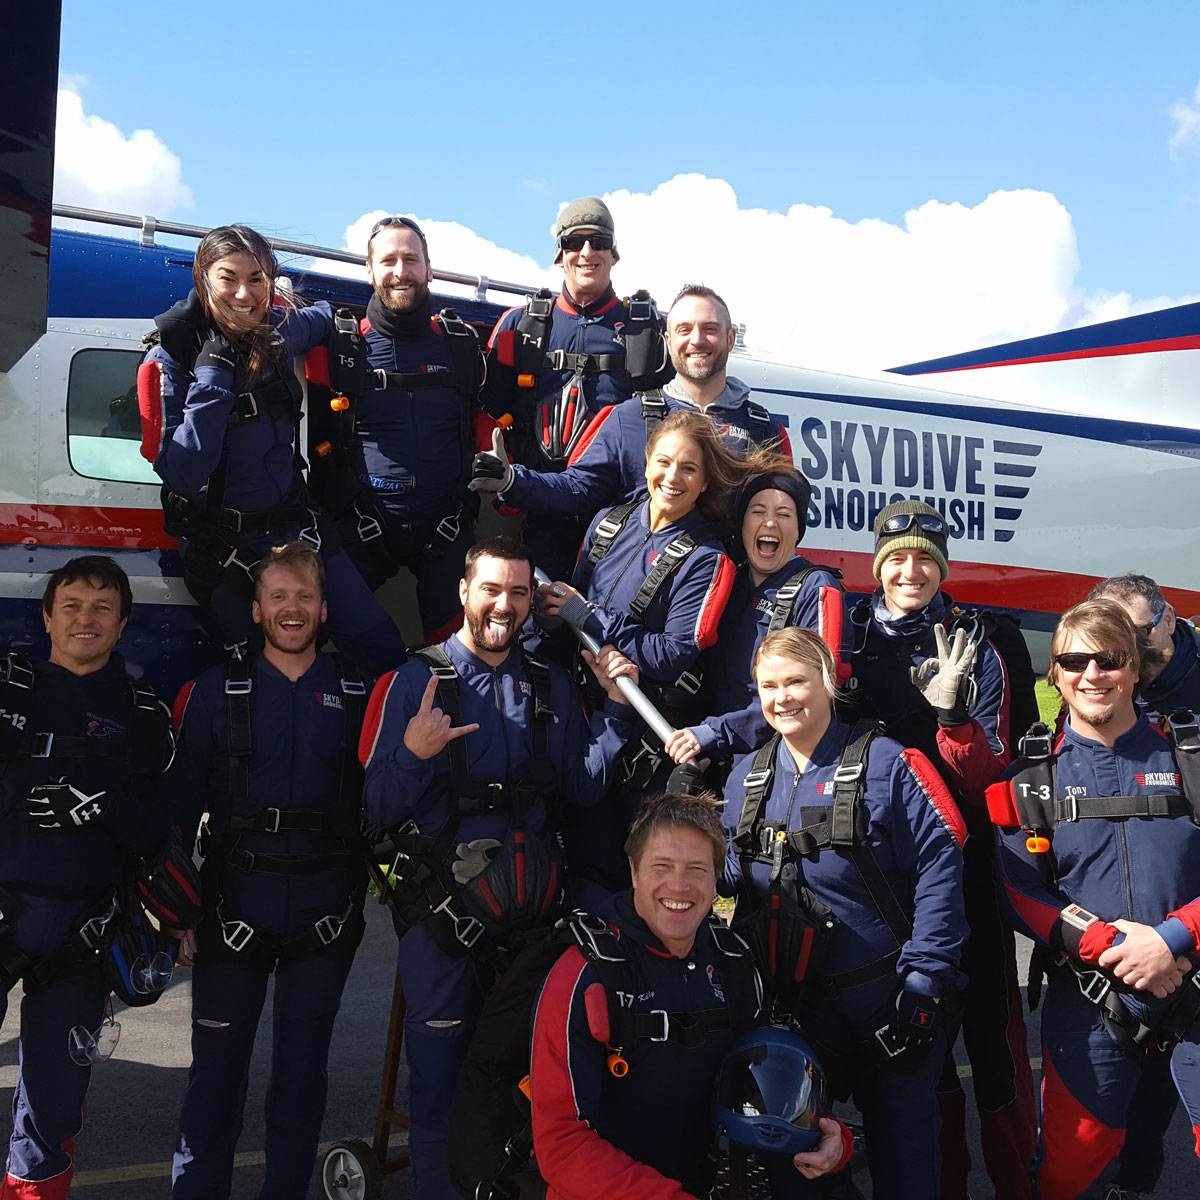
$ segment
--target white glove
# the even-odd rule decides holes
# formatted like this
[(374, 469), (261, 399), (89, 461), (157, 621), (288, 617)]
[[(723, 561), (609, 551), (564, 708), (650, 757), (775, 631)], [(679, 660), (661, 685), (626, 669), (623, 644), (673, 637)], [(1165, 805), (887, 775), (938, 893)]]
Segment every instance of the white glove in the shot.
[(976, 652), (976, 643), (968, 641), (965, 629), (959, 627), (952, 640), (948, 640), (944, 625), (939, 623), (934, 626), (937, 657), (928, 659), (915, 671), (915, 682), (925, 698), (936, 711), (940, 723), (947, 725), (959, 725), (968, 722), (970, 705), (974, 702), (977, 691), (972, 675)]

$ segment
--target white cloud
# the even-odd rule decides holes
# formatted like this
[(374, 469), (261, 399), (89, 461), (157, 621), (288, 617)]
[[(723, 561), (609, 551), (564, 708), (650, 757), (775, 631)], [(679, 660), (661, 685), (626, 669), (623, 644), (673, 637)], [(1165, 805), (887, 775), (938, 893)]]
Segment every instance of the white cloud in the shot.
[(1191, 102), (1182, 98), (1174, 102), (1167, 112), (1175, 126), (1168, 144), (1173, 157), (1179, 151), (1190, 146), (1200, 146), (1200, 83), (1193, 92)]
[(183, 182), (181, 161), (151, 129), (138, 129), (127, 135), (113, 123), (86, 111), (78, 87), (82, 80), (72, 76), (58, 92), (54, 187), (55, 203), (164, 217), (193, 205), (192, 190)]
[[(614, 215), (622, 258), (613, 277), (622, 294), (644, 286), (665, 306), (685, 282), (707, 283), (726, 296), (736, 321), (745, 323), (750, 350), (809, 366), (848, 371), (869, 371), (1165, 307), (1189, 298), (1136, 298), (1125, 292), (1085, 291), (1076, 284), (1081, 260), (1071, 214), (1052, 194), (1028, 189), (994, 192), (975, 205), (930, 200), (905, 214), (901, 224), (871, 218), (849, 223), (825, 207), (797, 203), (784, 212), (742, 208), (730, 183), (700, 175), (679, 175), (644, 194), (621, 189), (604, 196)], [(506, 249), (459, 224), (417, 217), (429, 238), (434, 266), (524, 284), (558, 286), (562, 274), (549, 263), (554, 209), (530, 209), (530, 221), (547, 232), (545, 265)], [(370, 226), (384, 213), (368, 212), (346, 230), (345, 246), (362, 253)], [(318, 264), (342, 273), (347, 268)]]

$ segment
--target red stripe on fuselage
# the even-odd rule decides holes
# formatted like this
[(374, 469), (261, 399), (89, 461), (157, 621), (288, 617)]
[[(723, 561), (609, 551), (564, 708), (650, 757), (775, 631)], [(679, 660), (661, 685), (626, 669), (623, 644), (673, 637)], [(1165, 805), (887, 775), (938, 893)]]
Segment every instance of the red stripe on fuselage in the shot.
[(994, 361), (928, 371), (912, 376), (917, 379), (923, 375), (943, 374), (1010, 366), (1164, 352), (1200, 349), (1200, 335), (1188, 335), (1181, 337), (1162, 339), (1119, 345), (1088, 348), (1057, 353)]
[(134, 549), (163, 549), (176, 547), (178, 541), (164, 533), (162, 511), (158, 508), (127, 508), (66, 505), (0, 504), (0, 543), (53, 545)]
[[(970, 562), (955, 559), (951, 563), (946, 589), (956, 601), (1049, 613), (1060, 613), (1084, 599), (1100, 577), (1015, 565)], [(840, 568), (847, 591), (871, 593), (879, 586), (872, 573), (873, 554), (816, 548), (805, 543), (804, 554), (809, 560), (820, 565)], [(1178, 611), (1186, 613), (1200, 612), (1200, 591), (1162, 586), (1163, 593)]]

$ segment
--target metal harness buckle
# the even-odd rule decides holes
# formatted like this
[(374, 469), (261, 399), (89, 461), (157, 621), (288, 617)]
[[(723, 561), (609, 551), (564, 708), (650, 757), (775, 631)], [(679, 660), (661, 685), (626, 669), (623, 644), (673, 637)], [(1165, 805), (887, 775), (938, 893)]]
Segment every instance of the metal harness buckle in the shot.
[(647, 1016), (660, 1019), (661, 1031), (649, 1035), (649, 1041), (657, 1043), (662, 1043), (669, 1040), (670, 1032), (670, 1024), (669, 1015), (666, 1010), (659, 1009), (657, 1010), (651, 1010)]
[(327, 914), (314, 923), (314, 928), (322, 946), (328, 946), (340, 936), (345, 920), (343, 916), (336, 914)]
[(253, 937), (255, 932), (254, 928), (240, 919), (236, 919), (229, 921), (220, 918), (222, 938), (227, 947), (236, 953), (243, 951)]
[(1090, 1002), (1098, 1006), (1102, 1004), (1113, 987), (1111, 981), (1098, 971), (1082, 971), (1075, 969), (1074, 971), (1081, 994)]
[(309, 508), (309, 513), (312, 523), (298, 532), (297, 539), (309, 543), (318, 553), (322, 546), (322, 539), (320, 534), (317, 514)]
[(105, 913), (92, 917), (81, 926), (78, 933), (80, 939), (88, 949), (94, 951), (98, 949), (105, 930), (115, 914), (116, 904), (114, 899)]
[(864, 763), (860, 762), (853, 764), (841, 764), (835, 770), (833, 780), (835, 784), (856, 782), (862, 775), (864, 771)]
[(360, 542), (366, 543), (374, 540), (382, 535), (382, 526), (376, 518), (363, 513), (356, 505), (354, 511), (358, 518), (356, 529), (356, 534)]
[(252, 689), (252, 680), (248, 678), (246, 679), (227, 679), (225, 685), (225, 693), (228, 695), (238, 695), (249, 694)]
[(461, 510), (445, 517), (437, 524), (435, 532), (446, 541), (452, 544), (458, 537), (461, 531), (461, 525), (459, 519)]
[(676, 680), (674, 686), (692, 696), (696, 696), (699, 692), (702, 686), (702, 678), (691, 672), (685, 669)]
[(764, 769), (753, 770), (748, 773), (744, 781), (744, 790), (748, 792), (761, 787), (770, 779), (772, 772), (770, 768), (762, 768)]
[(264, 822), (260, 831), (273, 834), (279, 832), (282, 813), (280, 809), (276, 807), (269, 807), (263, 810), (263, 814)]
[(655, 314), (655, 305), (650, 298), (642, 299), (632, 297), (627, 302), (628, 313), (631, 321), (650, 321)]
[(253, 392), (238, 393), (236, 399), (238, 406), (238, 418), (244, 420), (257, 418), (259, 411), (257, 400)]
[(474, 917), (461, 917), (455, 913), (451, 906), (451, 899), (448, 895), (442, 902), (433, 909), (433, 914), (444, 913), (452, 922), (456, 939), (467, 949), (473, 948), (484, 932), (484, 925)]
[(233, 547), (228, 555), (220, 564), (222, 569), (232, 566), (239, 567), (249, 575), (252, 573), (254, 564), (247, 564), (238, 557), (239, 547)]
[(30, 757), (38, 759), (48, 759), (51, 755), (55, 735), (51, 732), (39, 732), (32, 735), (34, 742), (34, 748), (31, 752)]

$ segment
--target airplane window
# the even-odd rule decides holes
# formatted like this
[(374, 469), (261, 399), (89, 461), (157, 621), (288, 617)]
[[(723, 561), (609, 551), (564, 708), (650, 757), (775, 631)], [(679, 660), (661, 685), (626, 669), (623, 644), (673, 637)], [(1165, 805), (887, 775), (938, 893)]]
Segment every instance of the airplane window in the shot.
[(109, 480), (157, 483), (158, 479), (151, 465), (140, 455), (141, 429), (136, 390), (136, 374), (143, 357), (140, 351), (85, 349), (76, 354), (71, 361), (67, 398), (68, 452), (72, 468), (78, 475)]

